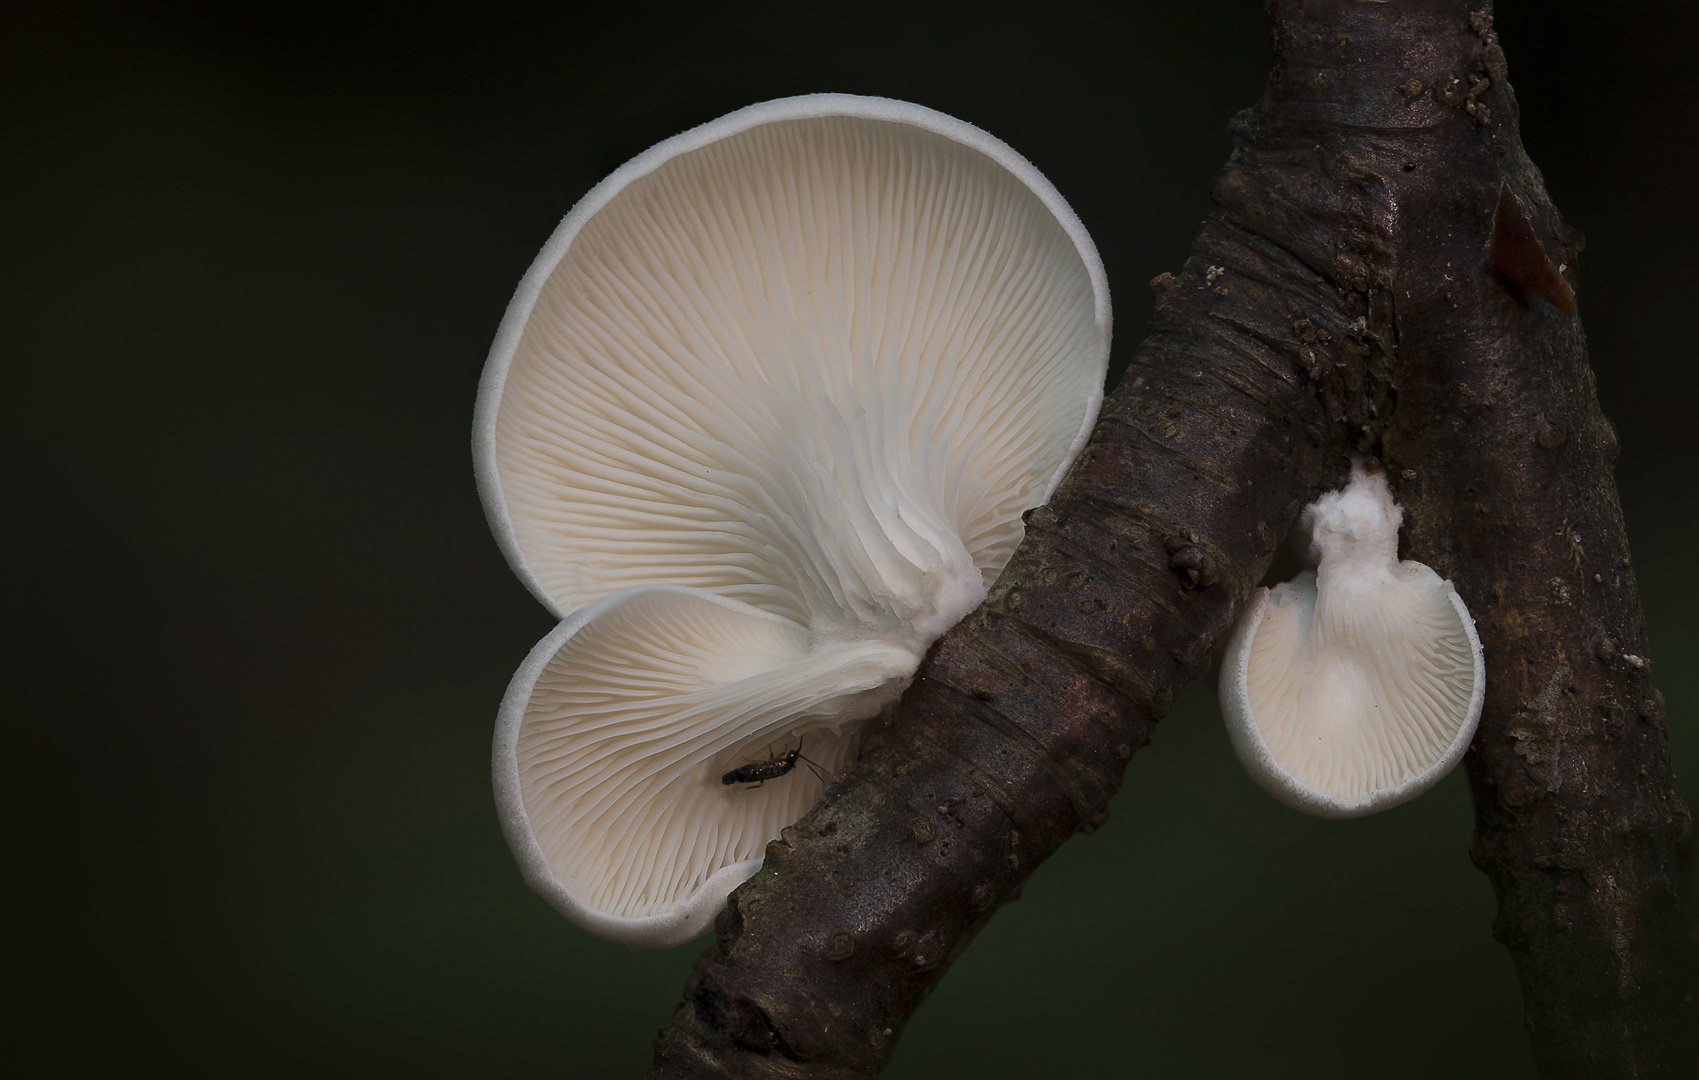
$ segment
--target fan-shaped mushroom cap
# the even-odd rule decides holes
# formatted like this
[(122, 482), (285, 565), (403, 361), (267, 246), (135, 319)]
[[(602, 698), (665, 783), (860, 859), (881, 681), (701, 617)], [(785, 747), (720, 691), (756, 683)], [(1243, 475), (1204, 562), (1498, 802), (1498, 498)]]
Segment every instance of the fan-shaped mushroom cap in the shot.
[(1086, 439), (1100, 402), (1109, 341), (1109, 299), (1100, 263), (1083, 228), (1052, 187), (1013, 150), (975, 128), (911, 103), (817, 94), (752, 106), (656, 146), (603, 181), (568, 215), (523, 280), (503, 322), (482, 379), (473, 441), (480, 488), (493, 529), (516, 572), (563, 623), (537, 646), (511, 684), (498, 721), (494, 770), (504, 828), (530, 883), (565, 915), (600, 935), (650, 947), (678, 944), (706, 928), (728, 891), (758, 868), (766, 843), (817, 801), (825, 781), (808, 765), (756, 787), (720, 782), (727, 771), (795, 749), (828, 774), (852, 757), (859, 725), (899, 696), (931, 642), (980, 603), (1022, 536), (1021, 513), (1045, 501)]
[(1220, 702), (1235, 750), (1253, 779), (1283, 803), (1327, 818), (1370, 814), (1415, 797), (1448, 773), (1467, 749), (1484, 703), (1484, 663), (1473, 621), (1452, 585), (1421, 563), (1397, 560), (1397, 536), (1402, 517), (1383, 476), (1366, 476), (1359, 465), (1345, 490), (1324, 495), (1304, 514), (1318, 568), (1253, 596), (1224, 653), (1220, 681)]

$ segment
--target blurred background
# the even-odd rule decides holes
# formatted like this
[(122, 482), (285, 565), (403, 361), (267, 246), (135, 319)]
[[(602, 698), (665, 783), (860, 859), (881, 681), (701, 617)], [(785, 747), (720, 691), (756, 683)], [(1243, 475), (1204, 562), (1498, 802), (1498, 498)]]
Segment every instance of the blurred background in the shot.
[[(1258, 97), (1269, 59), (1260, 6), (1248, 0), (1105, 4), (736, 4), (374, 5), (9, 3), (0, 13), (0, 385), (9, 554), (6, 596), (10, 977), (24, 1000), (8, 1053), (35, 1072), (78, 1073), (156, 1063), (190, 1075), (637, 1076), (701, 946), (641, 953), (589, 938), (526, 889), (498, 832), (487, 776), (492, 717), (509, 676), (551, 622), (502, 563), (474, 493), (467, 438), (478, 372), (510, 292), (561, 215), (602, 175), (660, 139), (753, 101), (824, 89), (907, 98), (981, 125), (1029, 157), (1071, 201), (1101, 248), (1115, 293), (1119, 364), (1143, 336), (1152, 275), (1179, 267), (1227, 149), (1225, 122)], [(1133, 766), (1108, 828), (1068, 844), (953, 968), (901, 1042), (888, 1076), (1532, 1076), (1512, 966), (1490, 936), (1492, 890), (1466, 859), (1472, 817), (1461, 771), (1421, 800), (1368, 820), (1325, 823), (1283, 808), (1254, 788), (1231, 754), (1208, 690), (1192, 687)], [(1661, 0), (1618, 6), (1503, 0), (1497, 15), (1529, 147), (1565, 217), (1588, 235), (1580, 295), (1604, 408), (1622, 435), (1619, 479), (1684, 795), (1699, 799), (1695, 451), (1699, 94), (1695, 5)]]

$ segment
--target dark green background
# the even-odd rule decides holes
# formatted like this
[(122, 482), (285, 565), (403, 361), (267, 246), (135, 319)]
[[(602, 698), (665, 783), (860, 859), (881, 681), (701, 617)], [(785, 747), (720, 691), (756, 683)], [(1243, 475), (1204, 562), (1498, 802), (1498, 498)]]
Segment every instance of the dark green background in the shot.
[[(1226, 151), (1225, 120), (1259, 95), (1268, 52), (1255, 3), (1170, 1), (1129, 5), (776, 4), (475, 9), (446, 5), (9, 5), (0, 16), (0, 329), (11, 584), (7, 585), (9, 981), (28, 1002), (7, 1054), (53, 1072), (106, 1072), (152, 1063), (204, 1074), (637, 1075), (698, 948), (640, 953), (589, 938), (526, 890), (497, 831), (486, 772), (493, 713), (509, 675), (551, 622), (509, 573), (488, 536), (471, 479), (467, 432), (479, 369), (509, 293), (558, 219), (602, 175), (657, 140), (753, 101), (821, 89), (906, 97), (981, 125), (1031, 158), (1072, 202), (1102, 250), (1114, 288), (1120, 361), (1142, 337), (1153, 274), (1178, 268)], [(952, 969), (899, 1046), (890, 1076), (1530, 1076), (1512, 968), (1489, 934), (1492, 893), (1466, 857), (1471, 812), (1460, 772), (1422, 800), (1365, 821), (1312, 821), (1261, 795), (1233, 759), (1207, 691), (1193, 687), (1134, 765), (1106, 830), (1068, 845)], [(1679, 770), (1699, 770), (1694, 476), (1697, 83), (1694, 4), (1640, 3), (1629, 14), (1516, 0), (1498, 14), (1530, 148), (1566, 216), (1588, 234), (1581, 294), (1604, 406), (1622, 434), (1620, 480)]]

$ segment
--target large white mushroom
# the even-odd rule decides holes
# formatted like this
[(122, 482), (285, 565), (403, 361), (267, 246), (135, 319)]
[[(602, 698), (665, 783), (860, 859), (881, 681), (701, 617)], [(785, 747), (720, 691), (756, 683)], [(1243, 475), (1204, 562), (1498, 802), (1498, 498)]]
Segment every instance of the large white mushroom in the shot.
[(1383, 475), (1368, 475), (1358, 463), (1346, 489), (1324, 495), (1306, 510), (1301, 524), (1315, 569), (1254, 595), (1223, 653), (1218, 694), (1233, 746), (1250, 775), (1281, 802), (1322, 817), (1363, 816), (1414, 798), (1449, 772), (1466, 751), (1480, 716), (1485, 692), (1483, 653), (1473, 622), (1452, 584), (1421, 563), (1396, 558), (1401, 515)]
[[(598, 185), (567, 215), (519, 286), (498, 333), (480, 385), (473, 444), (479, 485), (493, 530), (516, 573), (561, 621), (522, 664), (501, 706), (493, 755), (503, 829), (530, 884), (568, 918), (600, 935), (645, 947), (678, 944), (705, 930), (729, 891), (758, 868), (766, 844), (807, 810), (854, 751), (860, 726), (899, 696), (931, 642), (979, 604), (1022, 537), (1021, 513), (1045, 501), (1086, 439), (1100, 403), (1111, 325), (1103, 268), (1084, 229), (1051, 184), (1009, 147), (972, 126), (907, 102), (817, 94), (751, 106), (653, 147)], [(760, 785), (722, 783), (727, 772), (799, 749), (808, 762)]]

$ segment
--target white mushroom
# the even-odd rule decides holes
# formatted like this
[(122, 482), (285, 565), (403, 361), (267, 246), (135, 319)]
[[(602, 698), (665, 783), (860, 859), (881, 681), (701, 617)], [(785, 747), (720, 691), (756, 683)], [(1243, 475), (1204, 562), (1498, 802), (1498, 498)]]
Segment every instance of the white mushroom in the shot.
[(1272, 589), (1259, 589), (1236, 626), (1222, 660), (1219, 698), (1233, 746), (1248, 772), (1269, 794), (1294, 807), (1326, 818), (1369, 814), (1415, 797), (1441, 779), (1464, 755), (1480, 716), (1485, 690), (1483, 655), (1473, 622), (1452, 584), (1421, 563), (1397, 559), (1397, 535), (1403, 518), (1382, 475), (1368, 476), (1358, 464), (1346, 489), (1324, 495), (1304, 513), (1314, 569)]
[[(602, 936), (649, 947), (679, 944), (705, 929), (729, 891), (758, 868), (766, 844), (819, 799), (825, 780), (853, 755), (860, 726), (899, 696), (932, 641), (977, 606), (1023, 536), (1021, 513), (1045, 501), (1086, 439), (1101, 400), (1111, 324), (1103, 269), (1084, 229), (1055, 190), (1015, 151), (971, 126), (909, 103), (821, 94), (746, 108), (656, 146), (595, 187), (566, 217), (521, 283), (499, 331), (481, 383), (473, 443), (480, 488), (493, 529), (516, 573), (563, 622), (535, 648), (511, 684), (499, 716), (493, 765), (502, 824), (529, 883), (567, 917)], [(798, 750), (807, 763), (760, 785), (721, 782), (729, 771)]]

